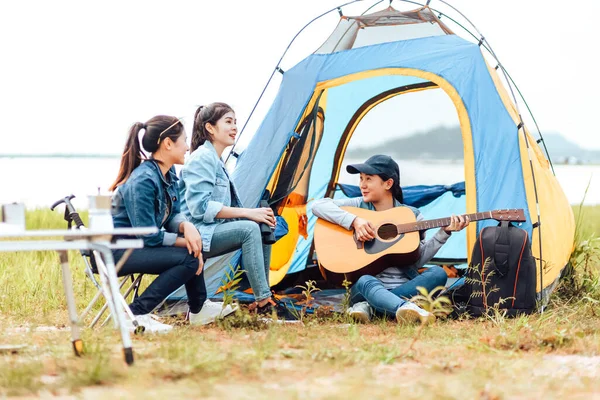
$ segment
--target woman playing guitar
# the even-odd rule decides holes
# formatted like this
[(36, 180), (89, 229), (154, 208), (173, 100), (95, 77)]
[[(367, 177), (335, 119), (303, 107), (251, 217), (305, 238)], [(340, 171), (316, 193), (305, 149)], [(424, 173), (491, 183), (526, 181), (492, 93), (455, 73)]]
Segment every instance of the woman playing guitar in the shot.
[[(470, 223), (468, 217), (452, 216), (450, 225), (441, 229), (430, 239), (425, 241), (422, 235), (419, 250), (419, 258), (413, 265), (400, 267), (391, 265), (376, 276), (363, 275), (351, 286), (351, 305), (348, 312), (353, 318), (363, 322), (370, 321), (373, 310), (379, 314), (394, 315), (399, 323), (417, 321), (428, 323), (436, 319), (433, 315), (407, 300), (418, 294), (417, 287), (423, 287), (429, 291), (446, 283), (447, 275), (441, 267), (433, 266), (426, 269), (423, 273), (419, 274), (418, 269), (431, 260), (453, 231), (460, 231)], [(374, 211), (383, 211), (396, 207), (403, 206), (403, 196), (399, 181), (399, 166), (391, 157), (384, 155), (374, 155), (361, 164), (347, 165), (346, 170), (352, 174), (360, 174), (360, 188), (362, 197), (334, 200), (327, 198), (315, 201), (312, 211), (317, 217), (341, 226), (349, 230), (354, 229), (356, 238), (362, 242), (371, 241), (375, 236), (374, 227), (370, 222), (340, 208), (344, 206), (357, 207)], [(424, 219), (418, 209), (410, 207), (419, 221)]]

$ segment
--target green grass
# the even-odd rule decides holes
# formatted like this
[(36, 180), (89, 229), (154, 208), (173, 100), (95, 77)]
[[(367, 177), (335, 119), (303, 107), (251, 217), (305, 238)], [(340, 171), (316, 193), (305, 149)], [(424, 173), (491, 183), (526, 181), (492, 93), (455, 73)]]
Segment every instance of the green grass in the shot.
[(351, 325), (309, 322), (302, 326), (270, 326), (264, 331), (228, 330), (182, 326), (170, 335), (135, 337), (136, 363), (132, 368), (125, 367), (117, 350), (118, 336), (109, 329), (86, 334), (86, 354), (81, 360), (70, 355), (66, 333), (30, 333), (18, 339), (31, 345), (19, 354), (0, 357), (0, 395), (20, 395), (42, 391), (51, 393), (96, 392), (106, 396), (128, 397), (144, 392), (144, 397), (155, 398), (170, 393), (182, 397), (190, 392), (193, 396), (232, 397), (250, 398), (258, 393), (259, 397), (280, 396), (287, 398), (331, 398), (343, 396), (385, 398), (401, 393), (404, 398), (478, 398), (484, 391), (497, 398), (520, 396), (539, 399), (545, 393), (552, 398), (564, 398), (569, 395), (592, 393), (600, 389), (599, 381), (587, 378), (591, 372), (572, 366), (566, 371), (556, 357), (594, 356), (597, 363), (600, 350), (599, 322), (590, 307), (583, 307), (576, 317), (557, 311), (543, 317), (535, 316), (506, 321), (499, 325), (486, 321), (443, 321), (424, 331), (411, 352), (406, 352), (418, 327), (400, 327), (391, 322), (381, 322), (370, 325)]
[[(586, 285), (578, 295), (554, 296), (545, 314), (509, 319), (501, 318), (463, 321), (441, 320), (432, 327), (400, 326), (391, 321), (380, 320), (368, 325), (345, 324), (342, 318), (330, 320), (306, 317), (303, 325), (269, 325), (258, 330), (225, 323), (209, 327), (190, 327), (180, 319), (171, 320), (177, 325), (173, 333), (162, 336), (145, 335), (133, 337), (136, 362), (132, 368), (126, 367), (121, 358), (118, 334), (111, 329), (84, 330), (85, 355), (81, 358), (72, 356), (69, 331), (36, 331), (37, 325), (66, 326), (68, 322), (57, 254), (47, 253), (0, 253), (0, 344), (26, 344), (26, 348), (15, 354), (0, 353), (0, 396), (53, 394), (58, 395), (77, 394), (83, 397), (148, 398), (182, 397), (281, 398), (423, 398), (548, 398), (587, 397), (600, 391), (600, 299), (598, 286)], [(82, 258), (74, 252), (71, 256), (77, 301), (81, 310), (96, 291), (83, 274)], [(32, 211), (27, 214), (28, 229), (64, 227), (60, 213)], [(600, 232), (600, 207), (584, 207), (583, 239)]]
[[(0, 295), (0, 315), (8, 316), (35, 315), (34, 321), (41, 323), (52, 323), (57, 313), (62, 313), (66, 308), (62, 286), (62, 280), (58, 252), (28, 252), (0, 253), (0, 284), (3, 289)], [(72, 266), (71, 270), (75, 284), (74, 288), (76, 297), (82, 304), (89, 302), (95, 293), (95, 289), (92, 283), (84, 276), (84, 264), (83, 259), (77, 251), (70, 251), (69, 258)], [(27, 230), (48, 229), (66, 229), (66, 224), (61, 213), (47, 210), (32, 210), (27, 212), (26, 219)], [(82, 213), (82, 217), (87, 223), (87, 213)]]
[(573, 207), (575, 216), (576, 222), (581, 214), (582, 223), (580, 229), (580, 234), (585, 238), (593, 236), (597, 237), (600, 236), (600, 205), (595, 206)]

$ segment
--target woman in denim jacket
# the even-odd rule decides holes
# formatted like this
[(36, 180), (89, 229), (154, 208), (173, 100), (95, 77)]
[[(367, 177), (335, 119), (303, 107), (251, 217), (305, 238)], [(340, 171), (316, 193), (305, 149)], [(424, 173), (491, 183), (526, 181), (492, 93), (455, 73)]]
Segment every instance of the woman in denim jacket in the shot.
[[(202, 245), (199, 231), (181, 214), (174, 164), (183, 164), (185, 155), (189, 148), (186, 142), (186, 136), (183, 125), (177, 118), (169, 116), (156, 116), (144, 123), (135, 123), (131, 128), (124, 150), (118, 175), (110, 190), (116, 191), (113, 197), (113, 222), (115, 227), (140, 227), (155, 226), (159, 228), (159, 233), (143, 236), (144, 248), (133, 251), (120, 271), (120, 275), (139, 273), (158, 275), (143, 293), (130, 304), (130, 309), (140, 324), (151, 332), (165, 332), (171, 330), (171, 326), (159, 322), (150, 313), (172, 292), (184, 285), (188, 295), (191, 324), (200, 324), (211, 322), (221, 313), (222, 304), (210, 303), (206, 298), (206, 291), (203, 273)], [(142, 162), (143, 154), (140, 147), (139, 135), (144, 130), (141, 140), (144, 149), (152, 156)], [(114, 250), (115, 259), (120, 259), (125, 250)], [(228, 308), (224, 313), (234, 311)]]
[(237, 131), (235, 114), (231, 107), (223, 103), (214, 103), (198, 108), (195, 114), (191, 148), (192, 153), (182, 169), (180, 190), (182, 202), (182, 211), (201, 233), (203, 250), (206, 257), (212, 257), (242, 249), (242, 262), (256, 301), (249, 309), (262, 314), (271, 314), (274, 309), (278, 316), (288, 319), (293, 318), (284, 306), (273, 297), (269, 285), (270, 246), (263, 245), (259, 222), (274, 227), (276, 223), (273, 211), (269, 208), (243, 208), (234, 184), (230, 180), (224, 164), (220, 158), (225, 148), (234, 144)]

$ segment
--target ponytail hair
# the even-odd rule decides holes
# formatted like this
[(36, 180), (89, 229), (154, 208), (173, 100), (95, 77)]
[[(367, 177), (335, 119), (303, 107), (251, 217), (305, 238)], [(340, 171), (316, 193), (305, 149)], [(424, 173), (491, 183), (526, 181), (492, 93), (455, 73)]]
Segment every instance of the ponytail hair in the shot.
[(404, 204), (403, 193), (401, 186), (400, 187), (399, 183), (394, 182), (394, 183), (391, 189), (393, 197), (401, 204)]
[(207, 141), (212, 142), (212, 138), (209, 132), (206, 128), (206, 123), (209, 123), (214, 126), (223, 116), (229, 112), (233, 112), (233, 109), (225, 103), (217, 102), (204, 106), (199, 106), (195, 113), (193, 127), (190, 152), (194, 151), (201, 146)]
[(210, 140), (210, 136), (206, 134), (203, 126), (201, 114), (205, 106), (201, 105), (197, 109), (194, 116), (194, 120), (192, 134), (190, 153), (194, 151), (203, 144), (206, 140)]
[(392, 193), (392, 195), (399, 203), (404, 204), (403, 193), (401, 186), (400, 187), (399, 177), (393, 176), (389, 176), (385, 174), (378, 174), (378, 175), (383, 181), (387, 181), (389, 179), (393, 179), (393, 184), (390, 190)]
[[(184, 132), (184, 127), (182, 123), (178, 118), (170, 116), (159, 115), (152, 118), (145, 123), (137, 122), (131, 126), (121, 159), (119, 171), (116, 179), (108, 190), (113, 191), (120, 185), (125, 183), (135, 168), (137, 168), (147, 157), (142, 148), (147, 152), (154, 153), (159, 149), (160, 145), (167, 137), (175, 142)], [(144, 130), (141, 140), (141, 147), (139, 135), (142, 130)]]

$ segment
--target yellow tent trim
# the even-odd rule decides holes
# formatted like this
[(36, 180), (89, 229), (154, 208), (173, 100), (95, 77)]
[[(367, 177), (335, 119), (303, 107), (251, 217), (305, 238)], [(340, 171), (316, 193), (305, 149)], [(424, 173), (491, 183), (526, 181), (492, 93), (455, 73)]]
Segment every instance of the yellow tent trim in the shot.
[(284, 267), (291, 259), (297, 243), (299, 235), (299, 221), (298, 214), (295, 209), (295, 207), (286, 207), (281, 214), (288, 226), (288, 233), (272, 245), (271, 251), (270, 266), (270, 271), (277, 271)]
[[(533, 255), (537, 258), (536, 262), (537, 274), (537, 289), (538, 293), (558, 279), (563, 268), (567, 263), (573, 248), (573, 242), (575, 231), (575, 222), (572, 209), (556, 178), (550, 169), (549, 162), (544, 156), (540, 148), (527, 129), (525, 127), (525, 135), (518, 131), (518, 135), (524, 183), (529, 211), (532, 224), (538, 221), (534, 182), (534, 175), (537, 190), (540, 218), (543, 225), (534, 230), (531, 238)], [(488, 66), (488, 70), (493, 80), (500, 97), (516, 126), (521, 122), (516, 108), (503, 85), (496, 71)], [(540, 258), (540, 250), (539, 233), (536, 229), (542, 229), (543, 239), (541, 246), (542, 253)], [(542, 257), (542, 281), (540, 280), (539, 261)]]

